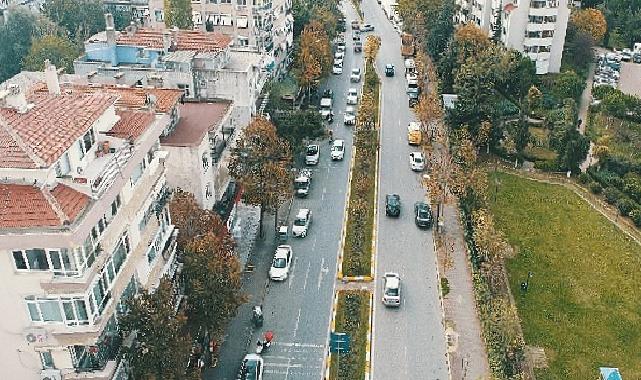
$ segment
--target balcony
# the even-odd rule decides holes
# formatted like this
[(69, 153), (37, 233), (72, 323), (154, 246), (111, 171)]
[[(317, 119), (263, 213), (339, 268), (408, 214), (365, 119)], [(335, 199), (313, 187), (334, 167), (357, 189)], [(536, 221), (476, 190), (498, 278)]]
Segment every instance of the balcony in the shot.
[(113, 182), (117, 175), (121, 174), (129, 160), (135, 152), (135, 147), (132, 142), (117, 138), (107, 136), (98, 142), (99, 146), (95, 153), (96, 157), (88, 163), (87, 168), (78, 167), (75, 174), (72, 174), (70, 181), (65, 181), (65, 177), (62, 182), (72, 182), (68, 185), (86, 193), (91, 193), (96, 199), (103, 195)]

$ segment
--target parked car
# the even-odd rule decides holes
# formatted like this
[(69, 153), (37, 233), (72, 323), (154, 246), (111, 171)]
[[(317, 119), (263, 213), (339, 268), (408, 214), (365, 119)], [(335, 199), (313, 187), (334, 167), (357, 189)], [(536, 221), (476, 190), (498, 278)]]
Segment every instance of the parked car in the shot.
[(344, 124), (347, 125), (355, 125), (356, 116), (356, 112), (354, 107), (352, 106), (347, 106), (344, 113)]
[(370, 24), (363, 24), (360, 29), (362, 32), (366, 32), (373, 31), (375, 30), (374, 26)]
[(400, 195), (396, 194), (387, 194), (385, 198), (385, 210), (386, 216), (400, 217), (401, 207)]
[(395, 69), (393, 64), (386, 64), (385, 69), (385, 73), (386, 77), (393, 77), (395, 73)]
[(359, 68), (353, 68), (350, 77), (350, 82), (355, 83), (356, 83), (360, 82), (361, 78), (361, 69)]
[(355, 41), (354, 40), (354, 44), (353, 49), (355, 53), (363, 52), (362, 51), (362, 42), (359, 40)]
[(347, 97), (347, 104), (350, 105), (357, 105), (358, 103), (358, 92), (356, 88), (351, 88), (348, 90)]
[(411, 153), (410, 154), (410, 166), (412, 171), (423, 171), (425, 166), (425, 161), (424, 156), (422, 152), (413, 152)]
[(360, 24), (358, 20), (352, 20), (351, 23), (351, 28), (354, 30), (359, 30), (360, 28)]
[(306, 197), (309, 193), (310, 188), (311, 186), (312, 174), (311, 170), (307, 169), (302, 169), (298, 174), (294, 180), (294, 185), (295, 195), (299, 197)]
[(416, 73), (407, 73), (406, 75), (406, 79), (408, 82), (409, 83), (411, 81), (417, 81), (418, 79), (418, 77)]
[(341, 62), (345, 59), (344, 58), (345, 55), (343, 51), (336, 51), (334, 55), (334, 58), (335, 62), (340, 60)]
[(319, 163), (320, 153), (320, 149), (319, 145), (312, 144), (307, 146), (306, 150), (305, 163), (308, 165), (316, 165)]
[[(327, 118), (330, 114), (332, 112), (332, 108), (333, 102), (331, 97), (326, 97), (324, 94), (322, 99), (321, 97), (319, 112), (323, 118)], [(330, 94), (331, 96), (331, 92), (330, 90)]]
[(292, 233), (294, 237), (300, 237), (304, 238), (308, 233), (309, 228), (311, 223), (312, 214), (309, 209), (299, 209), (297, 216), (294, 220), (292, 229)]
[(262, 380), (263, 376), (262, 378), (264, 367), (264, 361), (262, 357), (257, 354), (252, 353), (246, 355), (243, 360), (241, 364), (240, 377), (241, 380)]
[(343, 160), (344, 156), (345, 143), (344, 140), (337, 140), (333, 141), (330, 154), (332, 160)]
[(276, 281), (282, 281), (287, 279), (292, 261), (293, 255), (293, 251), (291, 246), (287, 245), (281, 245), (277, 247), (274, 255), (271, 267), (270, 266), (269, 275), (270, 279)]
[(420, 145), (422, 141), (422, 134), (420, 126), (420, 123), (416, 122), (410, 122), (408, 126), (408, 144), (411, 145)]
[(361, 32), (357, 30), (355, 30), (354, 32), (353, 30), (352, 37), (353, 41), (361, 41)]
[(411, 109), (412, 108), (418, 104), (419, 100), (420, 92), (418, 88), (410, 88), (407, 90), (408, 100), (408, 105)]
[(633, 62), (636, 63), (641, 63), (641, 53), (634, 53), (632, 59)]
[(390, 272), (386, 272), (383, 278), (383, 294), (382, 301), (385, 306), (399, 307), (401, 303), (401, 281), (399, 273)]
[(420, 228), (431, 228), (433, 223), (432, 214), (430, 206), (425, 202), (416, 202), (414, 207), (415, 211), (415, 224)]
[(332, 71), (333, 74), (338, 75), (342, 74), (343, 70), (343, 60), (334, 60)]

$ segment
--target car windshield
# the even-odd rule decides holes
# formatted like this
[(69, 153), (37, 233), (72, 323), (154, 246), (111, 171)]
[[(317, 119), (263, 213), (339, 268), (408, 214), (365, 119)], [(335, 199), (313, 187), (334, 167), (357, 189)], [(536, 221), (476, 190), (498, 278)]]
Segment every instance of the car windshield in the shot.
[(335, 68), (341, 68), (341, 64), (339, 62), (335, 62), (334, 65)]
[(295, 226), (305, 226), (306, 222), (306, 220), (302, 218), (299, 218), (295, 220), (294, 223)]
[(397, 288), (387, 288), (385, 292), (385, 295), (388, 296), (398, 296), (399, 294), (399, 289)]
[(387, 201), (390, 206), (394, 206), (399, 204), (399, 199), (396, 197), (392, 196), (388, 196)]
[(307, 148), (307, 155), (314, 155), (318, 153), (318, 147), (315, 146), (311, 146)]
[(421, 219), (428, 219), (430, 216), (429, 212), (427, 210), (423, 209), (419, 209), (418, 212), (418, 217)]
[(343, 150), (343, 146), (335, 145), (336, 146), (332, 146), (332, 150), (335, 151), (341, 151)]
[(297, 180), (294, 184), (295, 189), (303, 189), (307, 188), (308, 182), (303, 180), (299, 181)]
[(423, 161), (422, 157), (420, 156), (414, 156), (414, 162), (418, 163), (422, 163)]
[(271, 265), (275, 268), (285, 268), (286, 266), (286, 259), (284, 258), (275, 258), (273, 261), (273, 265)]
[(245, 362), (245, 375), (244, 379), (249, 380), (253, 380), (258, 379), (258, 365), (259, 365), (257, 361), (249, 360)]

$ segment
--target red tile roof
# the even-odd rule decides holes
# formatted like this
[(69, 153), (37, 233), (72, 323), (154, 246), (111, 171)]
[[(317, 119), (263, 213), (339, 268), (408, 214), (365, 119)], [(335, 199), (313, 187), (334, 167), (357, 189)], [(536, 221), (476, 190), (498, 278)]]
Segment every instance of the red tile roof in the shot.
[[(176, 32), (176, 40), (171, 50), (186, 50), (206, 52), (214, 52), (219, 51), (229, 46), (232, 40), (230, 36), (215, 32), (209, 32), (186, 30), (178, 30), (177, 32), (171, 31), (173, 36)], [(117, 39), (117, 44), (159, 49), (163, 49), (163, 32), (170, 30), (140, 28), (134, 33), (120, 33)]]
[(12, 136), (7, 126), (0, 120), (0, 167), (5, 168), (32, 169), (37, 167), (36, 163), (30, 158), (26, 150), (22, 148), (18, 142), (16, 137)]
[[(41, 189), (30, 185), (8, 184), (0, 184), (0, 228), (58, 227), (63, 225), (66, 220), (73, 222), (87, 206), (89, 200), (87, 196), (64, 185), (60, 184), (50, 191), (52, 197), (48, 198)], [(54, 207), (59, 208), (63, 214), (64, 218), (60, 218)], [(52, 201), (58, 203), (53, 206)]]
[[(92, 126), (97, 119), (103, 115), (107, 108), (114, 103), (115, 98), (110, 95), (97, 93), (89, 94), (54, 95), (39, 93), (30, 97), (29, 101), (33, 104), (33, 108), (24, 113), (19, 113), (13, 108), (0, 108), (0, 118), (3, 118), (11, 132), (20, 139), (23, 147), (31, 152), (47, 165), (51, 165), (80, 137)], [(11, 155), (19, 161), (18, 165), (24, 166), (28, 165), (24, 159), (24, 154), (16, 151), (17, 142), (7, 141), (5, 133), (5, 143), (0, 145), (0, 158)]]
[(133, 111), (128, 110), (126, 111), (118, 111), (117, 113), (120, 119), (107, 134), (113, 136), (125, 139), (133, 138), (135, 140), (142, 135), (155, 119), (155, 115), (151, 112)]
[(166, 137), (161, 137), (161, 144), (171, 146), (194, 146), (200, 144), (207, 132), (218, 127), (224, 116), (228, 112), (231, 102), (227, 101), (212, 103), (186, 103), (181, 106), (180, 111), (180, 117), (176, 130)]
[(62, 184), (57, 184), (50, 192), (70, 222), (74, 221), (79, 214), (83, 211), (89, 202), (89, 198), (88, 196)]
[[(62, 88), (66, 91), (72, 93), (106, 93), (118, 97), (116, 104), (117, 107), (131, 109), (139, 109), (147, 105), (148, 94), (155, 96), (155, 106), (156, 112), (167, 113), (175, 106), (183, 95), (183, 91), (179, 89), (157, 88), (119, 87), (112, 85), (106, 85), (92, 86), (80, 84), (72, 84)], [(41, 82), (36, 86), (32, 90), (37, 93), (47, 93), (48, 91), (45, 83)]]

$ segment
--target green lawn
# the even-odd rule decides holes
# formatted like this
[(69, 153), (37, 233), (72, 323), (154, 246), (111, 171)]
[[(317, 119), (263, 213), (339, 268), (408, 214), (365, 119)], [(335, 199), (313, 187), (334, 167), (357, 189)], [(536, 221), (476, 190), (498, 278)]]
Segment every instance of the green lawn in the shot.
[(608, 144), (612, 154), (630, 160), (641, 161), (641, 124), (608, 116), (601, 112), (596, 112), (592, 111), (590, 115), (590, 120), (587, 133), (591, 140), (596, 142), (601, 137), (608, 134), (610, 137)]
[[(360, 380), (364, 379), (366, 367), (366, 354), (367, 334), (369, 329), (370, 317), (370, 300), (371, 296), (369, 291), (359, 290), (347, 290), (338, 292), (338, 304), (335, 322), (335, 331), (346, 333), (351, 337), (350, 348), (350, 352), (346, 354), (341, 354), (339, 359), (336, 354), (332, 354), (332, 359), (330, 365), (330, 380)], [(337, 363), (341, 368), (337, 371)]]
[[(510, 243), (517, 251), (516, 257), (508, 260), (507, 265), (511, 285), (522, 321), (526, 344), (545, 348), (549, 369), (537, 371), (537, 380), (586, 380), (598, 378), (598, 366), (612, 366), (620, 368), (624, 379), (641, 379), (641, 248), (607, 220), (572, 192), (560, 186), (548, 185), (497, 172), (499, 184), (497, 197), (489, 196), (497, 227), (506, 234)], [(519, 283), (527, 277), (528, 270), (533, 272), (529, 292), (524, 296), (520, 294)]]

